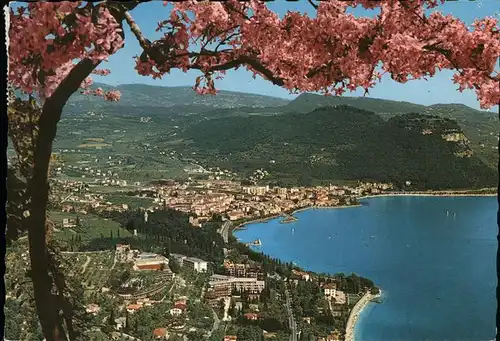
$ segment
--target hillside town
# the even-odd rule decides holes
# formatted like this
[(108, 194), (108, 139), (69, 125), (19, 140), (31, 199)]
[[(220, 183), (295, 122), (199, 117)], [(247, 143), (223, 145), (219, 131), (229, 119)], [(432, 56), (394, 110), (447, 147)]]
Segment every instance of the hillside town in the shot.
[[(105, 325), (91, 328), (91, 340), (108, 340), (104, 335), (111, 335), (112, 340), (204, 340), (274, 340), (279, 341), (298, 340), (301, 334), (308, 335), (306, 340), (323, 341), (344, 340), (350, 310), (375, 287), (370, 281), (357, 277), (322, 276), (262, 256), (228, 236), (233, 228), (250, 221), (277, 216), (292, 218), (293, 211), (310, 207), (326, 207), (357, 204), (357, 198), (362, 195), (378, 194), (391, 189), (391, 184), (360, 183), (356, 186), (283, 187), (264, 185), (243, 185), (240, 181), (211, 179), (205, 180), (169, 181), (148, 185), (115, 183), (116, 188), (109, 192), (95, 190), (99, 183), (57, 177), (52, 179), (51, 192), (52, 212), (59, 212), (61, 220), (54, 221), (57, 233), (70, 233), (72, 241), (87, 233), (81, 223), (93, 217), (104, 217), (101, 213), (112, 212), (126, 215), (136, 211), (142, 225), (157, 224), (153, 219), (157, 213), (173, 210), (185, 216), (187, 228), (200, 231), (218, 226), (217, 231), (224, 241), (223, 260), (219, 263), (203, 257), (152, 249), (121, 242), (119, 229), (108, 238), (101, 233), (100, 239), (118, 240), (109, 248), (70, 250), (62, 252), (68, 263), (69, 278), (76, 278), (83, 287), (85, 311), (93, 323)], [(28, 269), (28, 259), (25, 249), (19, 245), (19, 251), (10, 253), (8, 260), (11, 269)], [(7, 297), (13, 299), (24, 290), (20, 280), (25, 274), (9, 275)], [(29, 332), (22, 326), (28, 322), (22, 315), (10, 327), (11, 335), (22, 335)], [(141, 207), (114, 200), (117, 192), (123, 197), (143, 200)], [(138, 227), (130, 232), (132, 237), (141, 240), (144, 231)], [(109, 219), (100, 219), (92, 228), (99, 235), (98, 226)]]
[[(193, 226), (201, 227), (203, 223), (211, 219), (214, 215), (218, 215), (230, 221), (239, 221), (259, 219), (291, 212), (308, 207), (334, 207), (344, 205), (348, 206), (357, 204), (357, 198), (364, 195), (376, 195), (392, 189), (392, 185), (383, 183), (359, 183), (357, 187), (345, 186), (294, 187), (290, 188), (263, 186), (243, 186), (241, 182), (229, 180), (191, 180), (183, 183), (172, 181), (159, 185), (138, 185), (131, 189), (116, 190), (129, 196), (151, 200), (150, 204), (143, 209), (152, 212), (159, 209), (170, 208), (190, 214), (190, 221)], [(80, 181), (54, 179), (53, 202), (61, 202), (61, 210), (69, 212), (77, 212), (85, 214), (91, 210), (97, 211), (108, 210), (127, 210), (129, 205), (114, 203), (106, 199), (105, 195), (92, 193), (93, 184)]]

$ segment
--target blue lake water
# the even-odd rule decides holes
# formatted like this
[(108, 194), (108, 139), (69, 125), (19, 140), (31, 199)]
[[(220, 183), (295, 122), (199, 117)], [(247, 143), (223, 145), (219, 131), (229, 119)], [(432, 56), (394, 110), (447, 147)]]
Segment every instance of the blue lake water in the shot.
[(400, 196), (363, 199), (364, 206), (339, 209), (313, 209), (296, 213), (298, 221), (281, 225), (278, 219), (248, 225), (246, 229), (235, 232), (235, 236), (245, 243), (260, 238), (263, 245), (254, 249), (286, 261), (293, 261), (303, 268), (319, 272), (357, 274), (371, 279), (383, 290), (383, 303), (369, 305), (362, 313), (356, 327), (356, 341), (482, 341), (494, 339), (495, 335), (496, 303), (497, 197), (404, 197)]

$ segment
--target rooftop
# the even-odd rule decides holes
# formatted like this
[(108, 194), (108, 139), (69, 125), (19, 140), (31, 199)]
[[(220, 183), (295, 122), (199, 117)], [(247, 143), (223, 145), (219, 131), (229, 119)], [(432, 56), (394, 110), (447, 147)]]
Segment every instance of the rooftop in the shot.
[(187, 261), (196, 262), (200, 263), (201, 262), (205, 262), (206, 264), (206, 261), (198, 258), (192, 257), (188, 257), (183, 260)]

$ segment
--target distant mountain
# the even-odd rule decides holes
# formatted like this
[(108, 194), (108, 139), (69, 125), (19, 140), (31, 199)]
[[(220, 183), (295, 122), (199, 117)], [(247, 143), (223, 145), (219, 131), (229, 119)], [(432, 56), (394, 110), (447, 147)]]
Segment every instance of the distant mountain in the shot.
[(287, 112), (299, 112), (306, 113), (320, 107), (346, 105), (374, 112), (386, 119), (398, 115), (410, 113), (419, 113), (437, 116), (456, 120), (460, 126), (465, 132), (471, 141), (471, 146), (481, 159), (488, 163), (491, 166), (496, 168), (498, 163), (498, 134), (500, 131), (500, 122), (496, 113), (487, 112), (474, 109), (462, 104), (437, 104), (429, 106), (420, 105), (411, 103), (363, 97), (346, 97), (326, 96), (307, 93), (300, 95), (286, 105)]
[(299, 113), (273, 116), (227, 117), (202, 121), (189, 127), (180, 135), (191, 143), (185, 143), (183, 152), (196, 153), (197, 159), (208, 165), (215, 165), (245, 172), (263, 167), (278, 179), (291, 179), (298, 183), (313, 180), (366, 180), (389, 181), (400, 186), (408, 180), (412, 182), (415, 189), (460, 188), (495, 186), (497, 181), (497, 172), (475, 155), (466, 136), (455, 121), (441, 117), (415, 114), (398, 115), (387, 120), (372, 112), (342, 105), (335, 107), (324, 107), (307, 114)]
[(500, 123), (497, 116), (485, 111), (476, 110), (461, 104), (439, 104), (428, 106), (400, 101), (395, 101), (363, 97), (346, 97), (326, 96), (308, 93), (302, 94), (290, 102), (285, 99), (259, 95), (226, 91), (222, 91), (215, 96), (209, 95), (202, 96), (197, 94), (189, 87), (166, 87), (137, 84), (120, 85), (115, 87), (96, 83), (95, 86), (100, 86), (107, 90), (113, 88), (120, 90), (123, 94), (119, 103), (108, 103), (99, 98), (83, 95), (77, 93), (73, 95), (65, 108), (65, 113), (71, 114), (91, 111), (138, 116), (191, 117), (193, 123), (201, 120), (229, 117), (270, 116), (298, 113), (308, 113), (318, 108), (345, 105), (373, 112), (386, 120), (394, 116), (411, 113), (419, 113), (433, 115), (445, 118), (455, 119), (468, 136), (471, 142), (471, 147), (481, 159), (491, 166), (496, 168), (498, 163), (498, 133), (500, 129)]
[(334, 96), (327, 96), (308, 93), (304, 93), (288, 103), (286, 107), (289, 111), (302, 112), (308, 113), (319, 107), (341, 105), (348, 105), (357, 108), (371, 111), (377, 113), (403, 113), (420, 112), (425, 109), (425, 106), (407, 102), (378, 99), (366, 97), (350, 97), (346, 96), (342, 97)]
[[(243, 106), (254, 107), (270, 107), (286, 105), (289, 101), (285, 99), (261, 95), (243, 93), (227, 91), (221, 91), (216, 95), (199, 95), (190, 87), (169, 87), (155, 86), (140, 84), (127, 84), (115, 86), (106, 85), (106, 84), (95, 83), (94, 87), (102, 87), (104, 90), (113, 89), (119, 90), (122, 94), (120, 102), (120, 106), (141, 107), (145, 106), (154, 107), (194, 106), (199, 109), (208, 108), (234, 108)], [(88, 105), (97, 105), (100, 107), (110, 107), (113, 105), (103, 102), (102, 99), (77, 93), (70, 98), (69, 104), (78, 107), (91, 107)]]

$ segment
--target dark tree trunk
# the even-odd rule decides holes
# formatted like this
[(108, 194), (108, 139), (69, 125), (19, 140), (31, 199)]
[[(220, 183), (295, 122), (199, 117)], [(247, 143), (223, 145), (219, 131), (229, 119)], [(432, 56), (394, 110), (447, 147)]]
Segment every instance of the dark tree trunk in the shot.
[(54, 283), (50, 270), (50, 259), (47, 246), (50, 231), (46, 223), (46, 211), (49, 193), (48, 175), (50, 158), (52, 153), (52, 145), (57, 129), (57, 124), (60, 119), (64, 105), (72, 94), (77, 91), (82, 81), (94, 70), (98, 63), (85, 59), (75, 66), (66, 79), (61, 83), (52, 96), (45, 101), (39, 121), (39, 128), (34, 157), (33, 175), (29, 187), (31, 197), (30, 216), (27, 222), (30, 259), (31, 263), (31, 276), (33, 284), (37, 312), (43, 333), (47, 341), (67, 341), (62, 312), (62, 308), (58, 302), (57, 293), (53, 291)]
[[(48, 173), (53, 141), (57, 131), (57, 124), (60, 120), (63, 108), (71, 95), (77, 91), (82, 83), (101, 62), (88, 59), (83, 59), (74, 67), (49, 98), (45, 100), (39, 122), (39, 128), (34, 155), (33, 175), (28, 188), (31, 195), (31, 203), (29, 208), (30, 216), (27, 220), (29, 248), (31, 267), (31, 274), (34, 290), (35, 301), (37, 312), (44, 336), (47, 341), (64, 341), (68, 339), (64, 328), (63, 307), (56, 288), (53, 277), (58, 277), (50, 271), (50, 264), (51, 258), (48, 250), (47, 243), (51, 229), (46, 226), (46, 214), (49, 192)], [(134, 9), (140, 2), (119, 3), (113, 1), (106, 4), (117, 21), (120, 25), (124, 18), (125, 11)], [(66, 326), (71, 329), (72, 321), (66, 320)], [(57, 289), (61, 289), (60, 282)], [(121, 34), (124, 40), (123, 30)]]
[(49, 273), (49, 260), (47, 242), (49, 230), (46, 225), (46, 210), (49, 192), (48, 175), (48, 169), (52, 148), (52, 143), (56, 133), (56, 126), (61, 114), (62, 105), (58, 112), (54, 110), (54, 106), (47, 102), (43, 108), (42, 115), (40, 119), (39, 133), (35, 150), (33, 175), (30, 186), (31, 198), (30, 218), (28, 222), (28, 230), (29, 250), (31, 262), (31, 275), (33, 283), (36, 306), (43, 333), (47, 341), (66, 340), (62, 319), (59, 314), (56, 296), (52, 293), (53, 281)]

